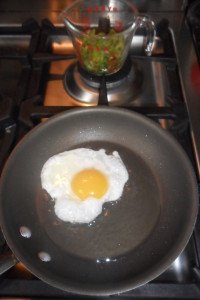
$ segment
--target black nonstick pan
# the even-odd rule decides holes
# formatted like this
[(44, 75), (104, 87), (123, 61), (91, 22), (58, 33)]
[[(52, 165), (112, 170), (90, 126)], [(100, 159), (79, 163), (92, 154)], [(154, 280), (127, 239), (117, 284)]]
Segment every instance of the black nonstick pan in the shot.
[[(9, 246), (15, 255), (33, 274), (53, 286), (71, 292), (88, 295), (108, 295), (123, 292), (137, 287), (155, 278), (170, 266), (186, 245), (192, 232), (196, 220), (198, 205), (198, 196), (196, 180), (192, 167), (186, 155), (180, 146), (169, 133), (159, 127), (156, 123), (141, 115), (118, 108), (94, 107), (92, 108), (76, 108), (60, 114), (32, 130), (17, 146), (8, 160), (2, 174), (0, 193), (0, 221), (3, 232)], [(42, 167), (46, 160), (53, 155), (67, 150), (82, 147), (97, 149), (104, 148), (107, 153), (118, 151), (129, 173), (129, 179), (120, 200), (104, 204), (102, 213), (98, 216), (93, 224), (74, 224), (63, 222), (57, 218), (54, 212), (54, 203), (41, 188), (40, 175)]]

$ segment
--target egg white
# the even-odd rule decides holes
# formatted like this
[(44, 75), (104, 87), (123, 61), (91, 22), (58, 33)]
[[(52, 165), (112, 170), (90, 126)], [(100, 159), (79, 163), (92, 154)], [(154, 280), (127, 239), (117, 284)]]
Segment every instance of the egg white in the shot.
[[(72, 150), (63, 152), (50, 157), (45, 163), (41, 172), (41, 180), (42, 188), (46, 190), (51, 197), (55, 202), (55, 213), (61, 220), (76, 223), (88, 223), (94, 220), (102, 211), (102, 207), (105, 202), (112, 201), (119, 199), (122, 195), (124, 186), (128, 179), (128, 172), (117, 151), (114, 151), (112, 155), (107, 155), (105, 150), (103, 149), (95, 151), (95, 150), (84, 148), (79, 148)], [(71, 182), (74, 175), (86, 169), (96, 169), (103, 173), (106, 177), (108, 181), (108, 190), (99, 200), (93, 197), (89, 197), (82, 202), (74, 193), (71, 187)]]

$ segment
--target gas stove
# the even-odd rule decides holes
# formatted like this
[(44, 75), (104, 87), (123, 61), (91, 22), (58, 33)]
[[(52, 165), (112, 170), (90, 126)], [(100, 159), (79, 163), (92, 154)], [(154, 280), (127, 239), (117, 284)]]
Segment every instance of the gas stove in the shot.
[[(6, 160), (15, 146), (33, 127), (59, 112), (73, 109), (78, 106), (83, 107), (101, 105), (124, 107), (132, 111), (136, 111), (152, 119), (174, 136), (185, 150), (193, 165), (198, 179), (200, 175), (200, 105), (199, 101), (200, 93), (200, 76), (198, 56), (200, 49), (196, 33), (200, 28), (200, 24), (192, 17), (195, 3), (188, 7), (184, 1), (175, 1), (175, 7), (159, 6), (145, 4), (140, 8), (149, 13), (156, 24), (156, 36), (152, 56), (148, 57), (144, 55), (143, 45), (145, 41), (144, 31), (138, 31), (133, 41), (129, 56), (123, 68), (113, 76), (105, 76), (102, 80), (82, 70), (77, 61), (71, 41), (63, 25), (59, 20), (58, 15), (62, 8), (58, 2), (56, 7), (46, 7), (31, 14), (29, 7), (25, 7), (20, 13), (16, 3), (13, 9), (17, 11), (13, 19), (6, 4), (0, 14), (2, 21), (0, 28), (0, 168), (1, 171)], [(112, 298), (147, 299), (153, 298), (166, 299), (200, 299), (200, 275), (199, 262), (200, 244), (199, 217), (193, 234), (186, 248), (170, 267), (161, 275), (150, 283), (129, 292), (114, 296)], [(0, 297), (25, 298), (80, 298), (76, 295), (72, 295), (54, 288), (46, 284), (32, 275), (25, 267), (12, 256), (0, 231)]]

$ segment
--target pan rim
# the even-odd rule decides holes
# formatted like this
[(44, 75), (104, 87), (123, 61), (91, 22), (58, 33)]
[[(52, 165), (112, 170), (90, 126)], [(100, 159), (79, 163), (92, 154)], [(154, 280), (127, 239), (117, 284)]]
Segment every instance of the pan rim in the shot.
[[(78, 113), (87, 113), (88, 111), (92, 112), (96, 111), (100, 111), (105, 113), (109, 112), (122, 113), (132, 118), (137, 118), (152, 126), (156, 130), (163, 133), (168, 140), (172, 141), (174, 145), (177, 149), (179, 153), (183, 158), (187, 168), (188, 172), (188, 177), (190, 177), (192, 185), (192, 190), (193, 194), (190, 196), (193, 200), (193, 210), (188, 221), (187, 232), (186, 230), (181, 241), (178, 242), (178, 248), (176, 244), (176, 251), (173, 251), (173, 256), (171, 253), (170, 258), (166, 255), (164, 262), (153, 271), (151, 271), (149, 276), (145, 276), (145, 280), (140, 279), (136, 284), (127, 283), (126, 287), (124, 283), (121, 284), (124, 286), (119, 288), (119, 283), (115, 290), (111, 289), (112, 290), (107, 289), (106, 291), (101, 289), (101, 287), (99, 291), (94, 290), (86, 291), (82, 289), (71, 289), (62, 285), (57, 284), (50, 280), (46, 280), (45, 276), (39, 276), (36, 269), (31, 264), (27, 263), (23, 256), (17, 251), (14, 251), (15, 256), (24, 263), (27, 268), (34, 274), (43, 281), (57, 288), (70, 292), (83, 295), (100, 296), (106, 296), (129, 291), (147, 283), (155, 278), (164, 272), (176, 258), (184, 249), (188, 242), (192, 234), (195, 224), (197, 218), (198, 210), (198, 190), (195, 173), (191, 163), (185, 151), (173, 136), (168, 132), (163, 129), (157, 124), (153, 121), (147, 117), (135, 112), (130, 111), (124, 108), (91, 107), (89, 108), (73, 108), (72, 110), (63, 112), (56, 115), (50, 118), (49, 120), (42, 124), (40, 124), (35, 127), (25, 135), (23, 139), (16, 145), (4, 167), (1, 178), (0, 189), (0, 208), (1, 208), (2, 198), (1, 188), (3, 184), (3, 178), (5, 177), (6, 171), (13, 156), (21, 149), (21, 145), (25, 143), (36, 134), (50, 123), (53, 124), (59, 120), (66, 117), (67, 114), (71, 116)], [(0, 209), (0, 225), (9, 247), (12, 249), (16, 247), (10, 238), (6, 228), (6, 222), (2, 214), (2, 210)]]

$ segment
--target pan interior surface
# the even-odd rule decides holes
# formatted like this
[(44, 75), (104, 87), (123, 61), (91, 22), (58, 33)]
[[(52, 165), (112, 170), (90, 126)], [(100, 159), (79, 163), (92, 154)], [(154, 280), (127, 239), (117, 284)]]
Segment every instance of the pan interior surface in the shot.
[[(88, 224), (73, 224), (69, 222), (63, 222), (56, 217), (54, 210), (54, 203), (45, 192), (40, 190), (37, 199), (37, 209), (40, 225), (52, 241), (57, 244), (60, 249), (78, 257), (96, 261), (115, 261), (122, 255), (127, 254), (141, 244), (150, 234), (157, 222), (160, 214), (159, 190), (157, 184), (156, 179), (149, 166), (142, 161), (139, 156), (135, 155), (132, 151), (120, 145), (114, 144), (107, 142), (94, 142), (89, 144), (85, 143), (78, 146), (79, 148), (106, 149), (108, 153), (112, 153), (117, 150), (121, 155), (122, 160), (127, 167), (129, 174), (129, 179), (124, 189), (123, 196), (117, 201), (108, 202), (104, 204), (102, 213), (92, 222)], [(143, 186), (148, 186), (148, 189), (144, 189)]]
[[(185, 154), (175, 140), (151, 121), (137, 114), (120, 109), (94, 108), (84, 108), (61, 114), (35, 129), (17, 146), (6, 165), (2, 176), (1, 193), (1, 225), (5, 236), (9, 245), (18, 258), (37, 276), (43, 280), (59, 288), (69, 291), (83, 294), (100, 295), (112, 294), (124, 291), (145, 283), (158, 275), (167, 268), (184, 248), (192, 232), (196, 217), (198, 197), (196, 183), (192, 168)], [(43, 165), (51, 156), (64, 151), (82, 147), (94, 149), (105, 149), (108, 154), (118, 151), (129, 173), (129, 179), (124, 189), (122, 197), (117, 201), (104, 204), (102, 213), (90, 224), (73, 224), (59, 220), (54, 213), (54, 203), (41, 187), (40, 176)], [(21, 234), (20, 228), (27, 228), (31, 233), (28, 238)]]

